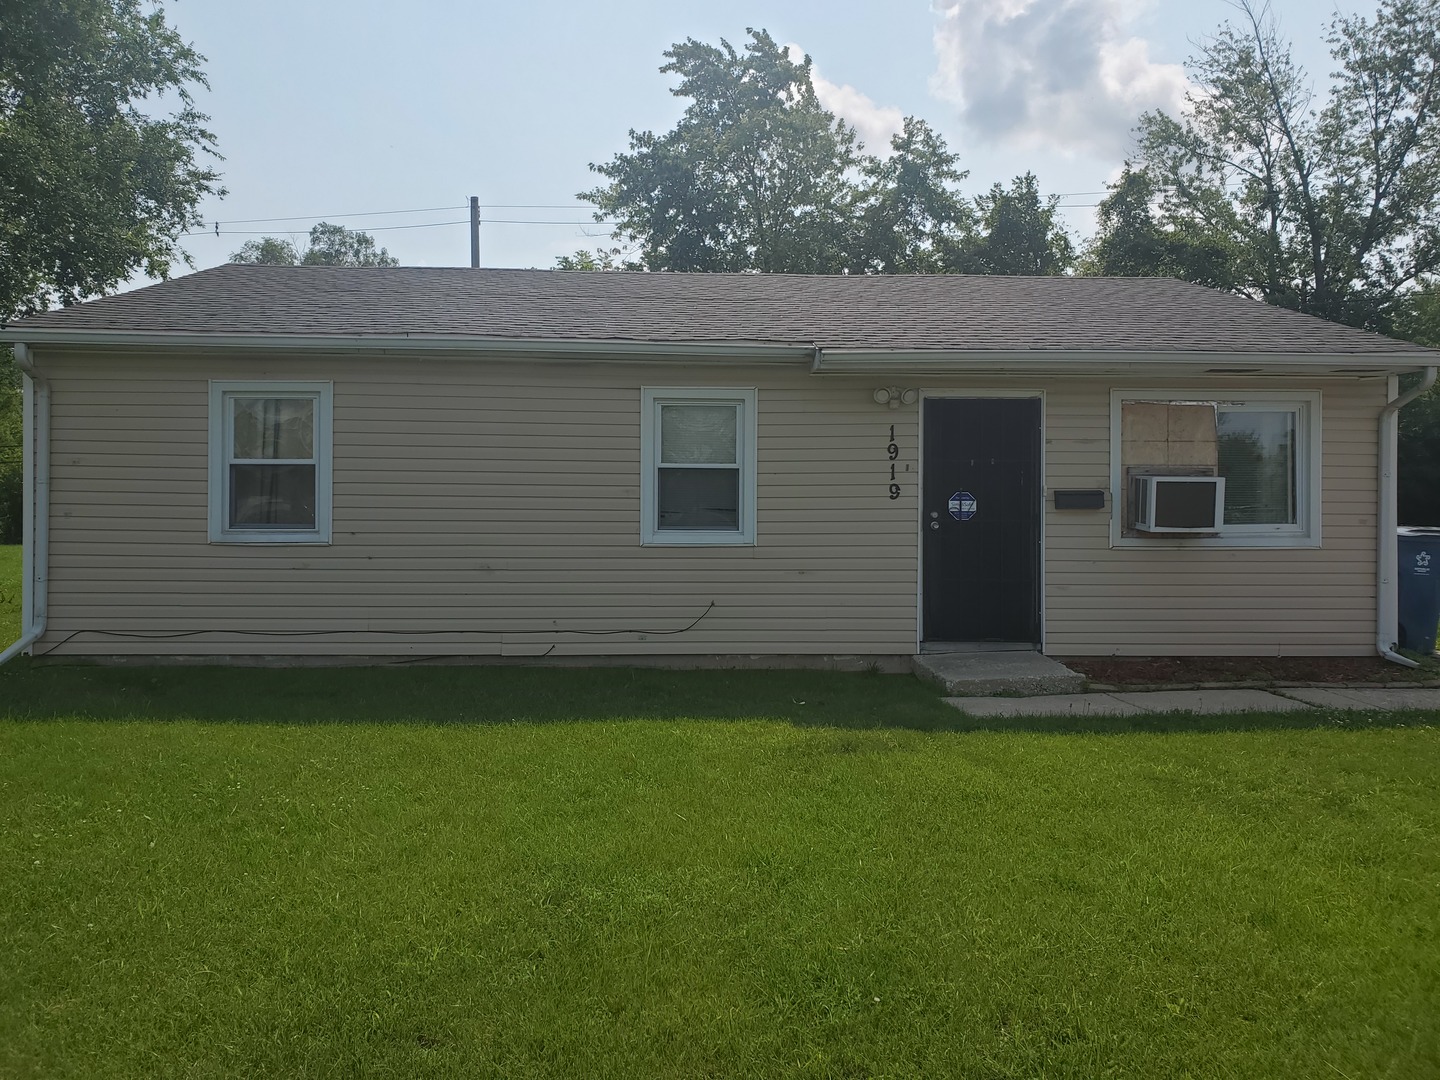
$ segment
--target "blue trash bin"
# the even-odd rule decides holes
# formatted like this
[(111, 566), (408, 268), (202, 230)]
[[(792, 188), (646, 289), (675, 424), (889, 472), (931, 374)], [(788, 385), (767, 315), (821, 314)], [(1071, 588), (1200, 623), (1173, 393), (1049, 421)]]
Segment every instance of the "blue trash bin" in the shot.
[(1440, 528), (1401, 527), (1398, 531), (1398, 569), (1399, 643), (1401, 647), (1427, 656), (1436, 649), (1437, 625), (1440, 621)]

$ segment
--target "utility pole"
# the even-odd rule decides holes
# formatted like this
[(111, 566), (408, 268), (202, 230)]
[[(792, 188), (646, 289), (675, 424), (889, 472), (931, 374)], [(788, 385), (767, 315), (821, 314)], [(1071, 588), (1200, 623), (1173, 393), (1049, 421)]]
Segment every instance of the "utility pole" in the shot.
[(470, 231), (471, 249), (470, 266), (477, 269), (480, 264), (479, 260), (480, 244), (480, 221), (478, 196), (471, 196), (469, 200), (470, 218)]

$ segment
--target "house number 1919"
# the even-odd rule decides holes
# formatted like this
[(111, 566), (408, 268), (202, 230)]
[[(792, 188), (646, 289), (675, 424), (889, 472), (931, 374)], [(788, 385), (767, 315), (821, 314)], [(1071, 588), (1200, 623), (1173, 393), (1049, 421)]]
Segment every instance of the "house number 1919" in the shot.
[(888, 492), (890, 500), (899, 500), (901, 493), (901, 486), (896, 480), (896, 467), (895, 462), (898, 458), (900, 451), (896, 438), (894, 424), (890, 428), (890, 439), (887, 449), (888, 458), (891, 463), (890, 468), (890, 482)]

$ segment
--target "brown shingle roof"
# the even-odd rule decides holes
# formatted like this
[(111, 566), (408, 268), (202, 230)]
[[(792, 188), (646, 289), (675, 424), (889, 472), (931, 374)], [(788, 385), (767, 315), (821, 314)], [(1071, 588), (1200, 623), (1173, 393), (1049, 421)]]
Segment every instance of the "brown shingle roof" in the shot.
[(350, 268), (223, 265), (153, 286), (20, 320), (13, 329), (345, 336), (422, 336), (663, 343), (744, 342), (903, 350), (1303, 354), (1435, 356), (1415, 346), (1168, 278), (921, 276), (831, 276), (602, 273), (454, 268)]

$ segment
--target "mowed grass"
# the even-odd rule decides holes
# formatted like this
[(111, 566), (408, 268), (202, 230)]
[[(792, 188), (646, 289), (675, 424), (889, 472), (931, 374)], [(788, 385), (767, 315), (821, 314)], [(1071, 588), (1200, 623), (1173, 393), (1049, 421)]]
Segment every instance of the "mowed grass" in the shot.
[(0, 652), (20, 638), (21, 630), (21, 612), (22, 608), (21, 579), (22, 548), (17, 545), (0, 545)]
[(994, 731), (966, 721), (913, 679), (873, 675), (435, 668), (338, 671), (60, 668), (23, 663), (0, 669), (0, 1076), (986, 1077), (1423, 1077), (1440, 1075), (1440, 735), (1425, 715), (1237, 717), (1201, 730), (1171, 717), (1079, 733), (1059, 720)]

